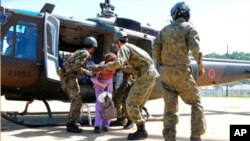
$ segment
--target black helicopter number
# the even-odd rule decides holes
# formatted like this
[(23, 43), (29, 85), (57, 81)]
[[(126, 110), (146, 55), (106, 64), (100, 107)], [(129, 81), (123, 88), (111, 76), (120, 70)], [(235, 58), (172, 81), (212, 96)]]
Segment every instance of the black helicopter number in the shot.
[(29, 72), (17, 70), (11, 70), (8, 72), (8, 76), (16, 77), (29, 78), (31, 75), (31, 73)]

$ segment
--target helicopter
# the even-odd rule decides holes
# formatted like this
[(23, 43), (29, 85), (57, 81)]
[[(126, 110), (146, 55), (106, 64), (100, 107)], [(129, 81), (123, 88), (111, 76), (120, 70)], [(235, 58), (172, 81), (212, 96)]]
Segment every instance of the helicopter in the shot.
[[(112, 45), (113, 35), (116, 31), (124, 31), (128, 34), (129, 42), (140, 47), (152, 56), (151, 48), (155, 38), (159, 31), (147, 26), (142, 26), (141, 23), (132, 19), (119, 17), (114, 12), (114, 7), (109, 0), (105, 0), (105, 3), (100, 3), (101, 11), (96, 18), (91, 18), (84, 20), (79, 20), (74, 18), (57, 15), (52, 14), (55, 4), (46, 3), (39, 12), (28, 11), (19, 9), (10, 9), (3, 7), (0, 8), (1, 40), (1, 96), (4, 96), (6, 100), (19, 101), (30, 101), (36, 100), (43, 101), (46, 107), (49, 118), (52, 118), (52, 112), (47, 101), (53, 100), (69, 102), (68, 95), (61, 89), (60, 80), (56, 72), (60, 64), (60, 59), (73, 52), (83, 47), (83, 40), (87, 37), (92, 36), (96, 38), (98, 42), (98, 47), (92, 55), (92, 59), (96, 64), (103, 60), (105, 54), (110, 52), (110, 46)], [(204, 58), (203, 61), (205, 67), (206, 73), (204, 77), (198, 79), (197, 70), (197, 66), (193, 58), (190, 65), (193, 76), (199, 86), (204, 86), (222, 84), (246, 80), (250, 78), (250, 62), (246, 61), (240, 61), (216, 59), (208, 59)], [(15, 123), (32, 127), (58, 125), (58, 123), (49, 121), (37, 123), (27, 122), (17, 117), (27, 115), (28, 102), (22, 113), (12, 112), (1, 112), (2, 117)], [(89, 83), (80, 83), (81, 93), (83, 103), (95, 103), (95, 98), (93, 85)], [(152, 100), (162, 98), (163, 93), (159, 78), (157, 78), (157, 82), (149, 99)], [(9, 42), (12, 42), (10, 53), (6, 53), (9, 46)], [(160, 65), (156, 63), (156, 67), (159, 69)]]

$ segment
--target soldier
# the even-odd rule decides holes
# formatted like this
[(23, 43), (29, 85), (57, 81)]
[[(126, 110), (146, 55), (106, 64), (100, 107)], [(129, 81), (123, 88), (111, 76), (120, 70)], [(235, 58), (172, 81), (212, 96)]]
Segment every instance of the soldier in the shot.
[(200, 52), (199, 41), (199, 36), (193, 25), (189, 22), (190, 14), (190, 10), (188, 4), (187, 6), (184, 2), (180, 2), (175, 4), (171, 10), (171, 15), (174, 22), (168, 25), (161, 30), (155, 40), (152, 51), (154, 57), (161, 66), (160, 69), (160, 75), (165, 94), (164, 97), (165, 104), (164, 113), (164, 123), (163, 136), (165, 137), (165, 141), (176, 141), (176, 125), (178, 122), (178, 95), (187, 104), (191, 105), (191, 134), (190, 141), (201, 141), (201, 135), (205, 133), (205, 129), (206, 127), (202, 104), (201, 103), (201, 98), (199, 92), (198, 87), (193, 77), (192, 77), (190, 68), (188, 64), (191, 62), (188, 56), (189, 50), (191, 50), (193, 56), (197, 63), (198, 67), (198, 73), (199, 77), (203, 76), (205, 72), (202, 61), (202, 53)]
[(116, 107), (117, 113), (117, 121), (114, 122), (122, 122), (122, 125), (124, 121), (126, 119), (127, 119), (127, 123), (124, 125), (123, 125), (123, 129), (130, 129), (134, 127), (132, 119), (129, 117), (126, 106), (126, 100), (128, 96), (130, 90), (135, 80), (131, 74), (123, 72), (123, 79), (122, 83), (119, 88), (115, 91), (113, 99), (115, 107)]
[[(127, 66), (123, 67), (122, 67), (120, 71), (116, 72), (118, 73), (122, 73), (123, 74), (118, 77), (122, 77), (122, 81), (119, 86), (114, 92), (113, 98), (114, 104), (116, 108), (117, 114), (117, 120), (111, 123), (111, 126), (116, 126), (123, 125), (123, 128), (126, 129), (130, 129), (134, 127), (134, 125), (132, 121), (128, 115), (126, 105), (126, 100), (130, 89), (132, 85), (135, 81), (135, 79), (132, 74), (132, 70)], [(116, 54), (118, 54), (117, 53), (119, 49), (118, 47), (117, 49), (115, 45), (112, 45), (110, 51)], [(124, 120), (127, 119), (127, 122), (124, 126)]]
[(92, 71), (96, 71), (99, 69), (119, 69), (126, 65), (130, 65), (134, 71), (138, 71), (140, 75), (130, 90), (126, 102), (126, 106), (129, 116), (132, 120), (137, 126), (137, 132), (128, 134), (128, 140), (134, 140), (145, 139), (149, 136), (145, 128), (145, 121), (142, 115), (141, 107), (143, 107), (148, 99), (151, 92), (153, 88), (156, 83), (156, 77), (159, 75), (155, 67), (152, 59), (148, 53), (140, 48), (134, 45), (128, 43), (128, 37), (126, 33), (122, 31), (119, 31), (114, 34), (114, 44), (120, 48), (117, 54), (117, 58), (114, 62), (110, 62), (104, 65), (100, 66), (101, 65), (92, 66)]
[(4, 55), (9, 56), (11, 56), (13, 53), (13, 34), (14, 33), (11, 32), (7, 33), (6, 38), (6, 40), (7, 44), (8, 42), (8, 47), (6, 49), (4, 53)]
[(87, 37), (84, 41), (84, 48), (80, 50), (78, 50), (71, 55), (63, 65), (63, 68), (57, 71), (59, 76), (61, 80), (61, 84), (64, 91), (67, 92), (70, 102), (70, 110), (68, 118), (67, 127), (67, 132), (80, 133), (82, 132), (82, 128), (81, 130), (76, 124), (76, 120), (77, 121), (80, 115), (80, 112), (82, 104), (82, 99), (80, 93), (80, 87), (78, 83), (78, 75), (86, 73), (86, 74), (91, 75), (91, 74), (88, 70), (84, 69), (88, 60), (89, 59), (91, 54), (96, 50), (97, 46), (97, 42), (95, 38), (93, 37)]

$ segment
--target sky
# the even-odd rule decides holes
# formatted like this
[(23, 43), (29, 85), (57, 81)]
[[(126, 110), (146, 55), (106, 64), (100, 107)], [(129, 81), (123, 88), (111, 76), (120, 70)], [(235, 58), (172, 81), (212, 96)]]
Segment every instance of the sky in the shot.
[[(236, 51), (241, 52), (250, 53), (250, 0), (110, 0), (111, 4), (115, 6), (115, 12), (119, 17), (128, 18), (138, 21), (143, 25), (150, 24), (154, 28), (159, 30), (170, 23), (171, 18), (170, 11), (174, 4), (181, 1), (185, 1), (190, 7), (191, 16), (190, 20), (194, 25), (199, 33), (200, 39), (200, 47), (203, 54), (216, 53), (221, 55), (227, 53), (228, 48), (228, 53), (232, 53)], [(26, 10), (39, 11), (45, 3), (51, 3), (56, 5), (53, 14), (74, 17), (80, 19), (94, 18), (97, 14), (101, 12), (99, 5), (99, 3), (106, 1), (104, 0), (1, 0), (1, 5), (7, 7)]]

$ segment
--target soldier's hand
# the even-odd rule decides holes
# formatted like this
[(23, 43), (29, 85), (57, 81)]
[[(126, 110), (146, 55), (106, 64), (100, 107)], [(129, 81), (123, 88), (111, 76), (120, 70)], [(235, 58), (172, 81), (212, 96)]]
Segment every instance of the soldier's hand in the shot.
[(126, 66), (122, 66), (121, 70), (125, 73), (131, 74), (132, 72), (133, 74), (133, 67), (130, 65), (124, 65)]
[(98, 72), (104, 69), (105, 67), (105, 65), (101, 65), (97, 64), (95, 65), (91, 65), (90, 64), (89, 69), (94, 72)]
[(205, 70), (203, 64), (199, 64), (198, 67), (198, 69), (199, 77), (203, 77), (205, 74)]
[(95, 75), (96, 74), (91, 71), (84, 69), (83, 69), (85, 74), (91, 77), (94, 77)]
[(60, 79), (62, 80), (62, 79), (64, 75), (63, 69), (61, 69), (60, 66), (57, 70), (57, 73)]

